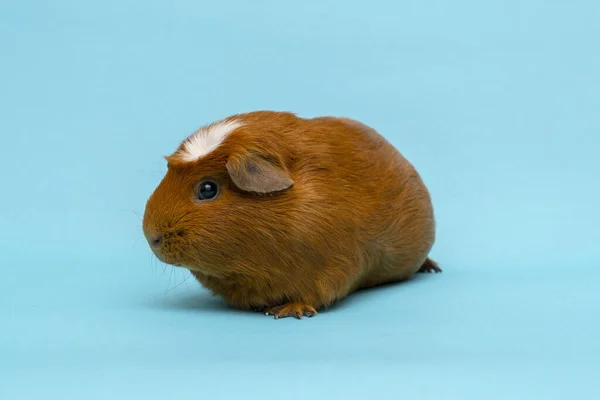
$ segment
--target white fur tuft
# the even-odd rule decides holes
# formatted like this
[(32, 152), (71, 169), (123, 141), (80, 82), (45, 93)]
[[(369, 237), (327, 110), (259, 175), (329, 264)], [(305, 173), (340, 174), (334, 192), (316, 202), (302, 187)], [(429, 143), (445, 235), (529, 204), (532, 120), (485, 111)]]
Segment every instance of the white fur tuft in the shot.
[(190, 162), (195, 161), (209, 153), (218, 147), (227, 136), (233, 131), (243, 125), (242, 123), (236, 120), (229, 120), (227, 121), (220, 121), (206, 127), (201, 128), (186, 140), (182, 149), (179, 154), (182, 161)]

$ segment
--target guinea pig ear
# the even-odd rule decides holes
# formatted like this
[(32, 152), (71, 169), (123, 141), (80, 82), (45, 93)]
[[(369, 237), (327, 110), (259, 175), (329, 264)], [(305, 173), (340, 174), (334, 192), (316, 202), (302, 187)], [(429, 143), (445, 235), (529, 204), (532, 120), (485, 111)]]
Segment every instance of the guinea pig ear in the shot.
[(282, 191), (292, 186), (293, 182), (284, 169), (276, 160), (268, 160), (261, 156), (249, 154), (230, 158), (226, 165), (229, 174), (234, 184), (241, 190), (263, 194)]

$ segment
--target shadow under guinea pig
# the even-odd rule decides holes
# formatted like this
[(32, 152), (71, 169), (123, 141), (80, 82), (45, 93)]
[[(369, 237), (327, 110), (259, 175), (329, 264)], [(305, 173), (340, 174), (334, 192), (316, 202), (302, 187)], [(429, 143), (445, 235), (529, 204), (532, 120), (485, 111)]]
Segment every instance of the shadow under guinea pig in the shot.
[(342, 300), (335, 303), (326, 309), (323, 309), (320, 313), (332, 312), (344, 310), (344, 309), (353, 307), (354, 303), (359, 304), (362, 302), (368, 302), (372, 299), (374, 299), (390, 291), (402, 290), (417, 284), (423, 284), (427, 279), (429, 274), (416, 274), (411, 278), (404, 281), (397, 281), (378, 285), (373, 287), (360, 289), (352, 293)]
[(167, 294), (163, 296), (156, 297), (147, 304), (151, 308), (177, 311), (196, 312), (219, 313), (245, 313), (245, 311), (235, 309), (228, 306), (222, 299), (207, 292), (201, 288), (195, 290), (190, 290), (183, 293), (177, 293)]
[[(240, 310), (228, 306), (220, 297), (216, 296), (201, 288), (187, 290), (184, 292), (173, 293), (156, 297), (148, 303), (149, 307), (156, 309), (190, 312), (223, 313), (234, 313), (250, 315), (254, 314), (261, 315), (262, 313), (254, 311)], [(367, 302), (374, 297), (391, 290), (400, 290), (404, 287), (422, 283), (427, 279), (427, 274), (417, 274), (410, 279), (400, 282), (393, 282), (376, 286), (371, 288), (361, 289), (351, 294), (342, 300), (337, 302), (326, 309), (319, 310), (319, 314), (338, 311), (353, 307), (353, 303)]]

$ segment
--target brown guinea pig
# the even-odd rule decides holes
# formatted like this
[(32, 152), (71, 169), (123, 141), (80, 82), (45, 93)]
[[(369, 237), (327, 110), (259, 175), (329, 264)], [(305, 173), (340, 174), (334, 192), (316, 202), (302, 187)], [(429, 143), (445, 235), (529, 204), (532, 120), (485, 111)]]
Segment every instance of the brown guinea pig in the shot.
[(147, 202), (143, 222), (144, 233), (153, 252), (162, 262), (188, 268), (201, 284), (235, 308), (262, 311), (277, 318), (310, 316), (359, 289), (407, 279), (417, 272), (441, 272), (440, 268), (428, 256), (435, 239), (434, 215), (429, 193), (416, 170), (392, 145), (370, 127), (348, 118), (324, 117), (305, 119), (288, 112), (259, 111), (235, 115), (201, 128), (182, 142), (175, 152), (167, 157), (168, 171)]

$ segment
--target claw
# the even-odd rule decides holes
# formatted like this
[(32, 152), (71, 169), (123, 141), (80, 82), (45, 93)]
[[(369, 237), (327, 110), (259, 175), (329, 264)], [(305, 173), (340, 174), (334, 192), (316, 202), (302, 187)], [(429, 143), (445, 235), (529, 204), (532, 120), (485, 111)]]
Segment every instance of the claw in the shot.
[(303, 316), (312, 317), (318, 313), (312, 306), (303, 303), (297, 302), (293, 302), (286, 304), (282, 305), (273, 307), (268, 310), (265, 315), (274, 315), (275, 319), (283, 318), (288, 317), (293, 317), (297, 319), (302, 319)]

